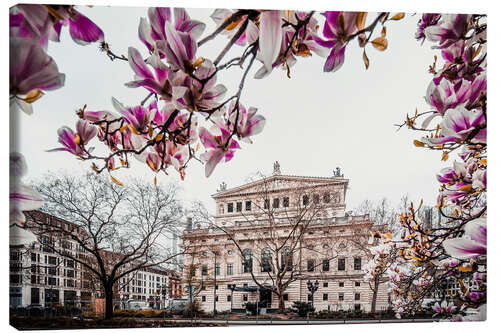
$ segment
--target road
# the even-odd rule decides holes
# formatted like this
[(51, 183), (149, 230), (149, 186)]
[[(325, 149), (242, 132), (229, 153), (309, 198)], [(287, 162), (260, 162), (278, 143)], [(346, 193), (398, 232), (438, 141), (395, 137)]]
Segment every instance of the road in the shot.
[(384, 319), (380, 320), (376, 319), (370, 320), (308, 320), (260, 320), (236, 320), (214, 319), (166, 319), (167, 321), (171, 321), (189, 323), (207, 323), (226, 324), (231, 326), (244, 325), (324, 325), (347, 324), (362, 324), (385, 323), (401, 323), (434, 322), (439, 320), (429, 318), (423, 319)]

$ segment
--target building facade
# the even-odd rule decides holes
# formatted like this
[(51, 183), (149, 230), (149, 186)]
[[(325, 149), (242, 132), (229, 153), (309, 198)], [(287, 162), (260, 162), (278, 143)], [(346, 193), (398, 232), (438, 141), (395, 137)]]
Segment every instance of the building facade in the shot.
[[(30, 305), (39, 305), (45, 307), (57, 304), (93, 308), (96, 300), (104, 298), (99, 281), (81, 264), (62, 255), (63, 251), (74, 257), (83, 260), (93, 260), (91, 256), (75, 241), (68, 236), (64, 237), (59, 233), (51, 233), (50, 226), (56, 226), (76, 235), (83, 232), (74, 224), (41, 211), (34, 211), (27, 213), (26, 228), (43, 228), (47, 226), (46, 231), (37, 232), (37, 241), (29, 246), (10, 246), (10, 307), (22, 307)], [(114, 295), (115, 308), (126, 308), (129, 300), (142, 301), (152, 308), (163, 308), (167, 299), (181, 297), (180, 274), (170, 269), (159, 267), (151, 267), (135, 271), (120, 279), (115, 286)], [(103, 255), (112, 263), (112, 258), (120, 259), (121, 254), (108, 252)]]
[[(368, 215), (353, 216), (345, 212), (345, 196), (349, 181), (337, 170), (332, 177), (306, 177), (281, 174), (279, 167), (276, 163), (273, 175), (230, 189), (223, 186), (213, 197), (217, 210), (213, 220), (202, 227), (203, 222), (187, 229), (182, 238), (185, 253), (183, 259), (184, 267), (183, 280), (185, 288), (201, 305), (205, 311), (218, 311), (240, 311), (245, 308), (245, 303), (259, 301), (259, 305), (268, 309), (290, 308), (294, 301), (312, 302), (316, 310), (342, 310), (355, 309), (370, 311), (373, 294), (369, 284), (364, 281), (362, 267), (369, 258), (369, 247), (367, 241), (374, 226)], [(385, 284), (380, 284), (376, 300), (376, 310), (388, 308), (388, 294)], [(314, 286), (316, 281), (316, 290), (310, 291)]]

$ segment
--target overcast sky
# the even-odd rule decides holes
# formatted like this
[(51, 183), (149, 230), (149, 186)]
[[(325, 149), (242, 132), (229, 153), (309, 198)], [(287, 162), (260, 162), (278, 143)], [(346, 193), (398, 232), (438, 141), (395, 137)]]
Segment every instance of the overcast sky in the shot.
[[(278, 69), (265, 79), (255, 80), (252, 75), (260, 66), (256, 66), (247, 80), (241, 101), (244, 105), (257, 107), (267, 120), (265, 130), (254, 138), (254, 144), (243, 144), (230, 162), (218, 165), (210, 179), (204, 177), (204, 166), (194, 161), (188, 167), (186, 179), (182, 182), (176, 172), (158, 176), (159, 183), (178, 182), (183, 188), (182, 197), (186, 200), (202, 200), (212, 212), (214, 208), (210, 195), (216, 192), (219, 184), (224, 181), (231, 187), (243, 184), (248, 176), (256, 171), (271, 173), (274, 161), (280, 161), (282, 174), (312, 176), (330, 176), (337, 165), (350, 181), (346, 199), (348, 209), (354, 208), (364, 199), (378, 200), (384, 196), (396, 203), (406, 192), (415, 200), (422, 198), (429, 204), (434, 204), (438, 186), (435, 174), (450, 163), (440, 162), (440, 153), (414, 147), (412, 142), (420, 133), (403, 129), (398, 131), (394, 124), (403, 122), (406, 113), (429, 110), (423, 98), (428, 84), (432, 77), (427, 70), (437, 52), (431, 49), (429, 44), (420, 45), (414, 38), (418, 16), (407, 15), (404, 20), (387, 23), (388, 48), (384, 53), (367, 46), (370, 68), (365, 70), (362, 59), (362, 51), (355, 42), (348, 46), (344, 66), (336, 73), (322, 73), (324, 59), (317, 56), (301, 58), (291, 71), (292, 78), (288, 79), (285, 72)], [(121, 61), (111, 62), (104, 53), (99, 53), (97, 45), (80, 46), (72, 42), (67, 29), (63, 29), (60, 43), (50, 43), (48, 52), (56, 61), (61, 72), (67, 74), (64, 88), (49, 92), (34, 104), (34, 115), (21, 114), (17, 117), (18, 127), (11, 135), (19, 137), (11, 142), (11, 149), (18, 150), (27, 157), (30, 179), (38, 178), (49, 170), (81, 173), (90, 169), (90, 162), (83, 163), (66, 152), (49, 153), (45, 151), (58, 146), (56, 130), (65, 124), (73, 128), (76, 121), (75, 110), (86, 104), (90, 110), (112, 110), (111, 95), (127, 105), (136, 105), (148, 94), (143, 88), (129, 89), (123, 85), (134, 77), (128, 63)], [(146, 50), (136, 34), (139, 19), (146, 16), (147, 8), (135, 7), (79, 7), (105, 32), (105, 38), (115, 53), (126, 54), (129, 46), (137, 47), (145, 56)], [(126, 180), (127, 176), (136, 176), (152, 180), (154, 176), (148, 167), (134, 160), (131, 169), (114, 173), (118, 179)], [(227, 85), (229, 97), (236, 89), (242, 74), (242, 69), (234, 67), (218, 76), (218, 81)], [(224, 35), (198, 49), (198, 55), (213, 59), (228, 41)], [(204, 35), (212, 31), (215, 27), (209, 16), (214, 10), (190, 9), (191, 17), (208, 23)], [(241, 54), (243, 48), (235, 46), (227, 58)], [(95, 147), (100, 147), (100, 143), (94, 138)]]

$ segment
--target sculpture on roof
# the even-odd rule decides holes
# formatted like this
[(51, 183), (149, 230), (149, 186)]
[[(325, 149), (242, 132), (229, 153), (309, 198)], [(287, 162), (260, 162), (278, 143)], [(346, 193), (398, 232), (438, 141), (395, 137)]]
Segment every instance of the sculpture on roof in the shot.
[(336, 167), (336, 168), (333, 172), (333, 176), (336, 177), (342, 177), (344, 176), (343, 172), (341, 175), (341, 171), (340, 167)]
[(278, 161), (275, 161), (274, 165), (273, 166), (273, 175), (281, 175), (280, 165)]
[(217, 191), (223, 191), (227, 190), (227, 185), (224, 181), (219, 185), (219, 190)]

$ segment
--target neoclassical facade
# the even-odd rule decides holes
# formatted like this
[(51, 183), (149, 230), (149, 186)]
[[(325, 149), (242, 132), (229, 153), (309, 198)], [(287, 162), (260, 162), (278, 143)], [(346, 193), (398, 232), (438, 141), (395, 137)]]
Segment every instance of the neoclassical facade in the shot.
[[(279, 164), (275, 164), (273, 174), (234, 188), (227, 188), (224, 183), (212, 197), (215, 201), (217, 211), (211, 222), (202, 227), (203, 223), (188, 227), (183, 236), (184, 262), (183, 285), (208, 313), (214, 310), (214, 303), (217, 311), (243, 310), (246, 302), (260, 301), (260, 306), (270, 309), (279, 309), (280, 303), (289, 309), (294, 301), (313, 302), (316, 311), (325, 310), (344, 310), (353, 309), (370, 310), (373, 294), (369, 284), (364, 281), (362, 267), (367, 261), (369, 254), (367, 241), (374, 226), (368, 215), (353, 216), (345, 212), (345, 197), (349, 181), (337, 170), (332, 177), (312, 177), (280, 174)], [(380, 284), (375, 309), (380, 310), (388, 308), (388, 294), (385, 284)], [(308, 281), (313, 284), (318, 281), (313, 295), (308, 288)]]

